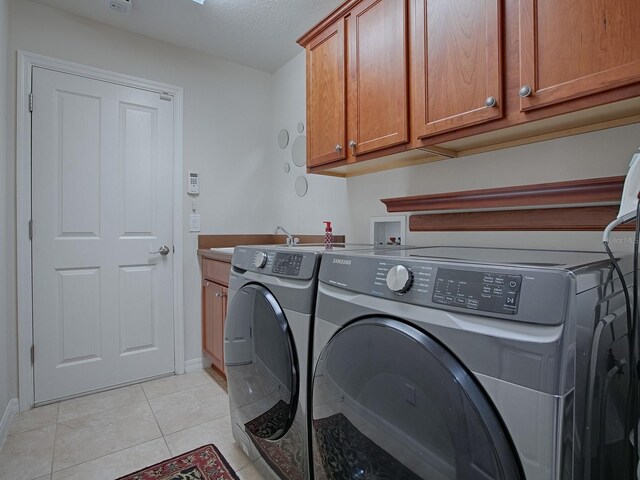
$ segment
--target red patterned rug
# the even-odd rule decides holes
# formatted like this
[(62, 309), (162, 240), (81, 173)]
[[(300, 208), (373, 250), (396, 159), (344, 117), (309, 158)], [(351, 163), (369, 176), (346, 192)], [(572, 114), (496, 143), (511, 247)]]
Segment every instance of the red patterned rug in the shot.
[(122, 477), (116, 480), (240, 480), (237, 476), (224, 457), (214, 445), (210, 444), (191, 451)]

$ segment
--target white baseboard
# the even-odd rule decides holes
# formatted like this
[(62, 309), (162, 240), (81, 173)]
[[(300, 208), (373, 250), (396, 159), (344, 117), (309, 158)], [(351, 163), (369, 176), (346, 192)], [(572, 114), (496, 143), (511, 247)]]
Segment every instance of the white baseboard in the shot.
[(199, 371), (205, 369), (209, 367), (210, 363), (206, 357), (201, 357), (203, 358), (198, 358), (185, 361), (185, 373), (191, 373)]
[(15, 414), (19, 413), (19, 406), (18, 399), (14, 398), (9, 401), (1, 420), (0, 421), (0, 447), (1, 449), (7, 435), (12, 421)]

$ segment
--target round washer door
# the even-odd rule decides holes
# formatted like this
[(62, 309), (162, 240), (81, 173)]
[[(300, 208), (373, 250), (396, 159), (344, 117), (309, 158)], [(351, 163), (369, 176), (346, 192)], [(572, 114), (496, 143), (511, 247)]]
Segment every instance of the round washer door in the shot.
[(482, 388), (457, 359), (434, 339), (417, 329), (397, 320), (381, 318), (372, 318), (353, 323), (336, 334), (323, 351), (316, 366), (313, 387), (313, 418), (312, 422), (315, 478), (334, 479), (494, 479), (515, 480), (523, 478), (517, 455), (502, 423)]
[(277, 440), (286, 434), (294, 420), (299, 391), (299, 372), (296, 352), (289, 326), (284, 313), (273, 294), (264, 285), (250, 284), (239, 289), (230, 302), (225, 323), (225, 360), (231, 416), (234, 422), (245, 427), (248, 434), (259, 439)]

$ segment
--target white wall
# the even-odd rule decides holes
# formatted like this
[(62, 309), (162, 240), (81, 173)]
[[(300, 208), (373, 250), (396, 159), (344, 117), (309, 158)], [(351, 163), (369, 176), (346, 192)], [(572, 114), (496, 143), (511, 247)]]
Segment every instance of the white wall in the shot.
[[(385, 198), (528, 184), (620, 175), (625, 175), (631, 158), (640, 145), (640, 124), (632, 125), (488, 153), (400, 169), (348, 179), (348, 202), (352, 220), (350, 234), (352, 240), (358, 242), (369, 241), (369, 217), (389, 215), (380, 199)], [(471, 245), (527, 247), (534, 248), (602, 249), (601, 242), (602, 235), (598, 232), (499, 232), (455, 233), (408, 233), (406, 243), (417, 245)]]
[[(291, 162), (291, 146), (297, 134), (296, 124), (305, 121), (305, 65), (303, 52), (272, 75), (89, 21), (27, 0), (11, 0), (9, 95), (9, 161), (6, 167), (0, 160), (0, 179), (6, 179), (7, 185), (0, 182), (0, 201), (7, 200), (0, 214), (0, 243), (6, 233), (7, 248), (0, 249), (0, 271), (6, 250), (8, 283), (0, 276), (0, 354), (7, 351), (9, 372), (3, 371), (4, 358), (0, 356), (0, 404), (17, 393), (15, 291), (15, 121), (15, 56), (18, 49), (184, 87), (184, 168), (201, 172), (201, 194), (198, 201), (203, 233), (235, 233), (270, 232), (277, 223), (296, 233), (323, 233), (322, 220), (334, 221), (334, 233), (346, 233), (350, 242), (369, 242), (369, 217), (387, 214), (379, 198), (539, 182), (624, 174), (631, 154), (640, 143), (640, 126), (632, 126), (475, 156), (347, 179), (307, 175), (309, 194), (301, 199), (294, 192), (295, 177), (306, 173)], [(541, 234), (513, 233), (441, 234), (409, 234), (408, 243), (431, 244), (451, 243), (580, 248), (600, 248), (598, 233)], [(201, 356), (200, 339), (200, 285), (196, 251), (197, 235), (186, 232), (191, 203), (185, 194), (183, 205), (184, 220), (185, 346), (187, 360)], [(278, 149), (277, 136), (281, 127), (290, 131), (291, 143), (285, 150)], [(7, 45), (2, 33), (8, 0), (0, 0), (0, 44)], [(2, 70), (5, 63), (0, 51), (0, 108), (5, 99)], [(284, 174), (283, 163), (291, 163), (291, 173)], [(0, 123), (0, 145), (7, 144), (3, 140), (4, 129)]]
[[(302, 122), (305, 126), (305, 132), (301, 135), (306, 135), (306, 80), (305, 51), (299, 54), (273, 74), (272, 93), (272, 119), (269, 128), (268, 143), (271, 155), (269, 161), (272, 172), (272, 183), (276, 197), (272, 209), (275, 224), (282, 225), (292, 233), (311, 234), (324, 234), (324, 221), (332, 221), (334, 234), (345, 234), (349, 226), (349, 213), (345, 179), (318, 175), (307, 175), (305, 167), (294, 166), (291, 155), (293, 142), (300, 135), (297, 131), (297, 123)], [(296, 195), (294, 187), (296, 178), (301, 175), (305, 176), (309, 186), (307, 195), (301, 198)], [(290, 141), (286, 149), (279, 148), (277, 140), (279, 131), (284, 128), (289, 131)], [(289, 173), (284, 172), (284, 163), (289, 163), (291, 168)]]
[(17, 387), (15, 379), (17, 360), (15, 356), (15, 341), (11, 341), (9, 335), (10, 327), (15, 323), (12, 308), (8, 305), (7, 294), (11, 280), (7, 272), (7, 259), (11, 257), (7, 245), (7, 232), (10, 213), (5, 206), (9, 197), (7, 191), (8, 183), (8, 151), (7, 144), (8, 130), (7, 97), (9, 92), (8, 85), (8, 50), (9, 28), (9, 0), (0, 0), (0, 206), (0, 259), (0, 418), (2, 417), (8, 404), (9, 399), (17, 397)]
[[(201, 177), (201, 194), (198, 201), (203, 233), (269, 232), (274, 222), (269, 213), (271, 185), (263, 181), (270, 174), (268, 170), (266, 140), (270, 116), (271, 75), (266, 73), (116, 29), (25, 0), (13, 0), (11, 12), (11, 30), (10, 47), (12, 80), (10, 100), (13, 120), (15, 105), (15, 61), (17, 49), (184, 87), (184, 170), (199, 170)], [(191, 203), (185, 192), (183, 205), (184, 223), (184, 261), (185, 349), (187, 360), (201, 357), (200, 326), (200, 279), (196, 254), (197, 234), (188, 233), (188, 215), (191, 211)], [(15, 212), (15, 162), (11, 162), (8, 173), (10, 180), (8, 211)], [(9, 239), (15, 239), (15, 222), (11, 223)], [(15, 241), (11, 240), (11, 258), (15, 258)], [(10, 273), (15, 279), (15, 265), (10, 265)], [(10, 340), (15, 344), (15, 327)], [(12, 139), (12, 159), (14, 154)]]

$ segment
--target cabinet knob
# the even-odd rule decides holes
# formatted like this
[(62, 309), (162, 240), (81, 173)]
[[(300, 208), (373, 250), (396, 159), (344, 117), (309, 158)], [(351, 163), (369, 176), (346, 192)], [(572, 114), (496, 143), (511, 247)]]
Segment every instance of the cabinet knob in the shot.
[(222, 292), (216, 292), (215, 295), (216, 297), (221, 298), (227, 297), (227, 294)]
[(485, 102), (485, 106), (489, 108), (495, 107), (497, 105), (497, 101), (495, 97), (491, 96), (490, 96), (486, 98)]
[(339, 153), (341, 152), (342, 148), (343, 147), (339, 144), (337, 144), (335, 148), (335, 151)]
[(533, 93), (532, 89), (530, 86), (526, 85), (523, 85), (519, 91), (519, 96), (523, 98), (528, 97)]
[(356, 150), (355, 149), (357, 145), (356, 141), (352, 140), (349, 142), (349, 146), (352, 150)]

